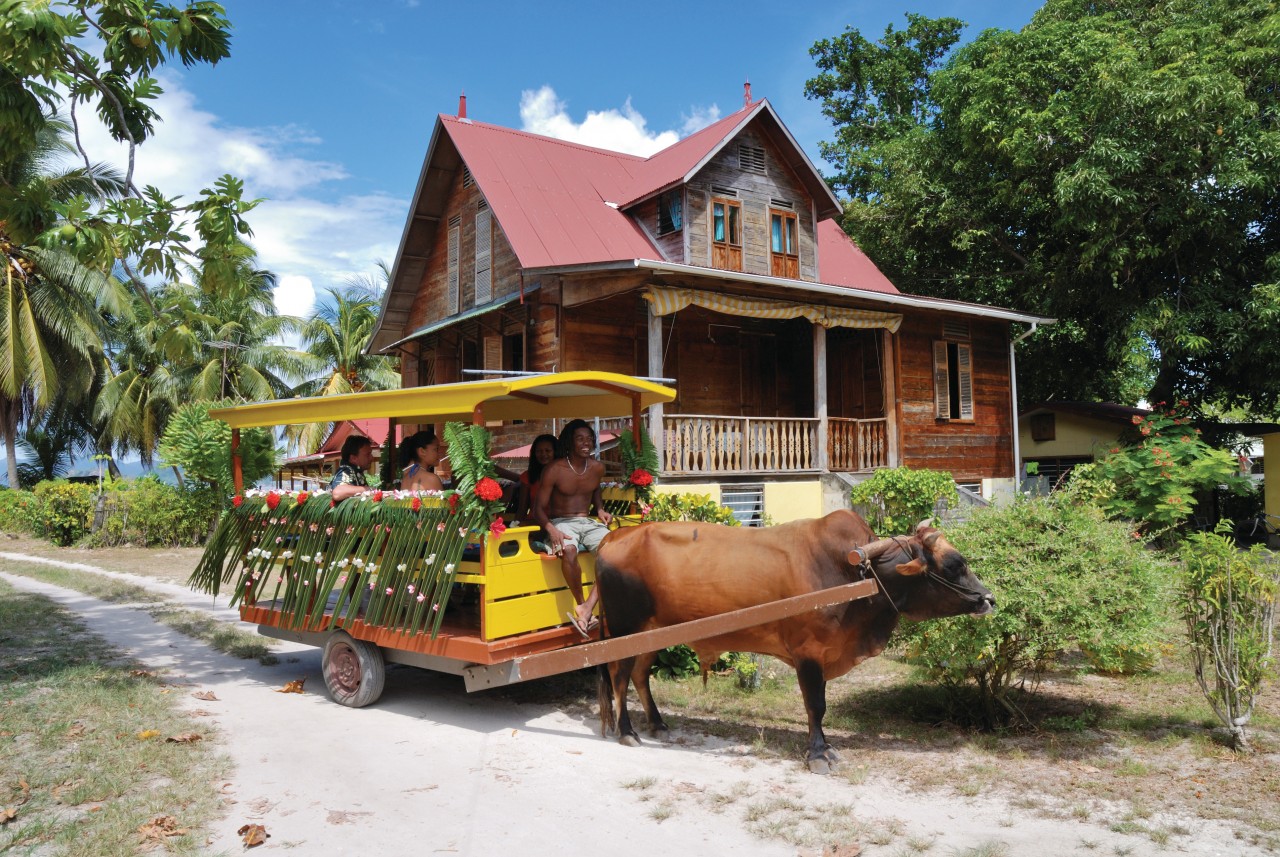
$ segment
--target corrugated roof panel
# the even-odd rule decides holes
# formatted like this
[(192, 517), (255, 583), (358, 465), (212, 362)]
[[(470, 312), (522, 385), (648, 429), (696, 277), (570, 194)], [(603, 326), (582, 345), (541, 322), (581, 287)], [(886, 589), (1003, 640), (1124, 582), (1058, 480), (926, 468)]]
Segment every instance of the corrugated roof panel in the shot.
[(819, 268), (818, 281), (829, 285), (844, 286), (891, 294), (901, 293), (841, 228), (837, 222), (831, 219), (819, 221), (817, 229)]

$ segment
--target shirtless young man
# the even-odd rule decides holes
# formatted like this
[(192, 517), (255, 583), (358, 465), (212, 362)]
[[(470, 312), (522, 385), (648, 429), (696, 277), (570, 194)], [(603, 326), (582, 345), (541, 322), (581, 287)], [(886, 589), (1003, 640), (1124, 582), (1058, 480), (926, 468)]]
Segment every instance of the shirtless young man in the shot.
[[(595, 433), (585, 420), (571, 420), (560, 433), (560, 452), (563, 456), (545, 467), (533, 511), (534, 520), (546, 530), (554, 552), (561, 557), (565, 580), (578, 605), (568, 616), (581, 635), (587, 639), (600, 622), (592, 614), (599, 597), (598, 588), (593, 587), (589, 598), (584, 601), (581, 570), (577, 555), (582, 551), (594, 551), (608, 532), (608, 524), (612, 517), (604, 508), (601, 493), (604, 465), (592, 457), (596, 442)], [(599, 521), (588, 517), (594, 506)]]

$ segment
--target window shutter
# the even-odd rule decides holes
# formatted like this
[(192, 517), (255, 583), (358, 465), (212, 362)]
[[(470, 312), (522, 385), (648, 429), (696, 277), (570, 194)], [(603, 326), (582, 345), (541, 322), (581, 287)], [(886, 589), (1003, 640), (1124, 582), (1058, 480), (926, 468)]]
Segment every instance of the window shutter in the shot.
[(448, 236), (446, 315), (456, 314), (459, 310), (459, 263), (460, 227), (457, 217), (450, 221)]
[(971, 346), (966, 344), (957, 344), (958, 383), (959, 391), (959, 413), (960, 419), (970, 420), (974, 418), (973, 404), (972, 381)]
[(492, 299), (491, 254), (492, 234), (492, 213), (487, 207), (476, 214), (475, 263), (475, 302), (477, 306), (487, 303)]
[(934, 342), (934, 376), (936, 417), (940, 419), (949, 419), (951, 411), (950, 400), (947, 342), (939, 340)]

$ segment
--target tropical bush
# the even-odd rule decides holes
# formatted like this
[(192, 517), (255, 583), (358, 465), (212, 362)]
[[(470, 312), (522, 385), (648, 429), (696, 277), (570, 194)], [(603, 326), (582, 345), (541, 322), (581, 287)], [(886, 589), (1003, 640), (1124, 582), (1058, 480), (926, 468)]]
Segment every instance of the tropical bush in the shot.
[(958, 493), (951, 473), (943, 471), (921, 470), (900, 467), (878, 470), (869, 478), (851, 488), (850, 499), (852, 504), (864, 510), (864, 516), (874, 531), (882, 536), (911, 534), (918, 523), (927, 518), (933, 518), (937, 503), (942, 500), (953, 507), (958, 501)]
[(1257, 545), (1248, 551), (1239, 551), (1223, 525), (1218, 533), (1195, 533), (1182, 544), (1181, 553), (1184, 568), (1177, 599), (1186, 623), (1198, 682), (1218, 718), (1224, 723), (1236, 747), (1248, 747), (1245, 730), (1264, 680), (1273, 675), (1273, 634), (1276, 600), (1280, 592), (1280, 568), (1273, 554)]
[(0, 532), (19, 534), (33, 534), (38, 516), (39, 501), (31, 491), (4, 488), (0, 490)]
[[(235, 493), (230, 450), (232, 430), (224, 421), (209, 418), (209, 408), (219, 407), (221, 403), (195, 402), (181, 406), (170, 420), (161, 437), (159, 448), (161, 458), (166, 465), (180, 468), (188, 477), (218, 488), (225, 498)], [(275, 450), (271, 433), (265, 429), (248, 429), (241, 432), (240, 452), (244, 485), (249, 486), (273, 472), (275, 465)]]
[(1172, 568), (1159, 554), (1145, 550), (1128, 525), (1108, 520), (1093, 506), (1051, 498), (1020, 499), (1009, 505), (978, 510), (969, 521), (947, 534), (995, 596), (999, 610), (985, 617), (961, 617), (902, 625), (898, 642), (929, 679), (945, 685), (959, 715), (987, 729), (1024, 718), (1017, 702), (1017, 689), (1034, 691), (1043, 672), (1069, 650), (1086, 649), (1097, 664), (1106, 669), (1124, 670), (1133, 653), (1158, 653), (1162, 626), (1172, 614)]
[(1229, 451), (1212, 447), (1201, 438), (1200, 431), (1191, 425), (1190, 417), (1180, 413), (1177, 404), (1164, 411), (1156, 411), (1146, 417), (1133, 416), (1135, 441), (1113, 447), (1108, 454), (1093, 465), (1074, 469), (1072, 479), (1079, 489), (1090, 493), (1109, 516), (1133, 521), (1147, 539), (1163, 537), (1192, 517), (1198, 495), (1214, 492), (1221, 484), (1237, 494), (1254, 490), (1251, 481), (1239, 474), (1236, 459)]
[(94, 489), (87, 485), (59, 480), (42, 482), (36, 485), (33, 492), (38, 504), (33, 534), (47, 539), (55, 544), (65, 546), (77, 542), (87, 534), (92, 521), (94, 502)]
[(94, 546), (136, 545), (146, 547), (160, 545), (168, 546), (199, 545), (206, 540), (216, 522), (223, 502), (220, 496), (211, 486), (195, 486), (179, 487), (167, 484), (154, 477), (145, 477), (135, 480), (110, 482), (106, 489), (102, 523), (90, 536), (89, 543)]
[(688, 493), (679, 494), (660, 494), (655, 497), (652, 505), (643, 518), (647, 521), (695, 521), (717, 523), (733, 526), (740, 526), (740, 522), (734, 516), (732, 510), (719, 504), (708, 495)]

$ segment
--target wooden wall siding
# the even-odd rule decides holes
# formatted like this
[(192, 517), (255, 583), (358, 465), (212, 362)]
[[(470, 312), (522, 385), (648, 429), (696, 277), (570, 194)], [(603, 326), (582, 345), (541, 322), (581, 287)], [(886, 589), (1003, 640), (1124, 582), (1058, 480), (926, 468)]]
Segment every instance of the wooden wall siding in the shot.
[(970, 325), (973, 354), (974, 417), (973, 421), (937, 420), (935, 413), (932, 367), (932, 342), (942, 338), (943, 313), (908, 314), (897, 336), (900, 422), (902, 464), (909, 467), (949, 470), (958, 481), (976, 481), (983, 478), (1008, 478), (1013, 475), (1012, 450), (1011, 396), (1008, 353), (1009, 335), (1007, 323), (968, 316), (959, 320)]
[[(463, 189), (460, 169), (453, 182), (448, 203), (439, 226), (423, 278), (419, 286), (405, 329), (407, 333), (454, 313), (454, 308), (447, 307), (447, 268), (449, 220), (459, 216), (459, 276), (461, 311), (474, 307), (475, 237), (477, 206), (483, 197), (477, 184)], [(493, 223), (491, 269), (493, 280), (492, 297), (496, 299), (520, 291), (519, 263), (495, 216)]]
[(643, 376), (647, 374), (647, 328), (646, 307), (638, 292), (629, 292), (617, 296), (562, 310), (561, 351), (563, 362), (559, 368), (564, 371), (592, 370), (616, 372)]
[(658, 196), (640, 204), (628, 212), (638, 221), (642, 229), (658, 249), (663, 260), (684, 264), (684, 229), (675, 230), (664, 235), (659, 235)]
[(669, 413), (734, 416), (777, 417), (812, 417), (812, 328), (806, 320), (770, 321), (733, 317), (691, 306), (675, 315), (673, 335), (670, 319), (664, 325), (663, 338), (667, 344), (663, 375), (677, 379), (678, 398), (664, 409)]
[[(767, 136), (749, 127), (732, 141), (689, 183), (686, 196), (686, 227), (689, 231), (689, 264), (710, 266), (711, 262), (709, 207), (712, 186), (737, 189), (742, 206), (743, 228), (743, 270), (748, 273), (770, 275), (770, 243), (768, 209), (773, 198), (791, 201), (797, 216), (800, 248), (800, 280), (816, 281), (816, 244), (811, 199), (804, 186), (778, 156), (778, 149)], [(739, 167), (739, 143), (764, 148), (766, 156), (766, 175), (744, 171)]]

